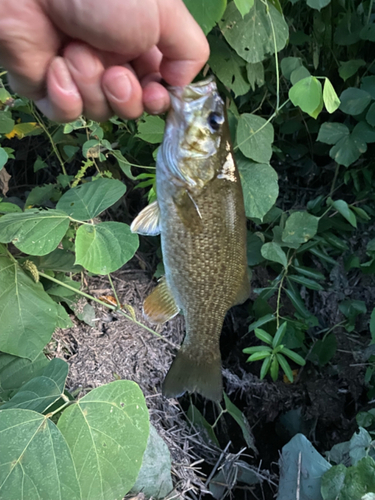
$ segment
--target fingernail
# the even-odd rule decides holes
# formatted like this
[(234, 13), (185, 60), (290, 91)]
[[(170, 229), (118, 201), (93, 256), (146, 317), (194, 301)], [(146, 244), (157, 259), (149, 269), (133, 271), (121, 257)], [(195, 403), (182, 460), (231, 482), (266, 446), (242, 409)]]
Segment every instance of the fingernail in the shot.
[(78, 90), (62, 57), (56, 57), (51, 65), (51, 70), (52, 74), (61, 90), (67, 94), (74, 94), (79, 95)]
[(115, 76), (108, 81), (107, 81), (105, 85), (105, 89), (112, 99), (116, 100), (120, 102), (126, 102), (130, 100), (131, 94), (132, 89), (130, 80), (127, 75), (123, 73), (119, 73), (119, 74)]

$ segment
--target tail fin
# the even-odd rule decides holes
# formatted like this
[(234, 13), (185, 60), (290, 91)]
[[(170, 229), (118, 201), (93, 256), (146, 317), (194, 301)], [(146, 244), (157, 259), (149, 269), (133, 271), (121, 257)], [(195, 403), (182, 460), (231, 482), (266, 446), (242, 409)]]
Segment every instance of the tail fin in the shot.
[(196, 392), (215, 402), (220, 402), (222, 398), (223, 387), (222, 386), (221, 363), (220, 353), (213, 357), (211, 352), (209, 358), (203, 358), (201, 351), (198, 356), (193, 356), (186, 350), (182, 347), (178, 353), (164, 381), (162, 391), (164, 396), (169, 397), (177, 397), (183, 395), (185, 391), (192, 392)]

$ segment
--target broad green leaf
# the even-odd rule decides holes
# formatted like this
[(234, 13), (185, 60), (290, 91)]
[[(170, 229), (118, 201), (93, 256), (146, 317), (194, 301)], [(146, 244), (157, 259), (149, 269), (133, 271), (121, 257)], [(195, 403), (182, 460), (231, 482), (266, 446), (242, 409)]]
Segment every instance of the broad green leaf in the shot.
[(250, 11), (254, 4), (254, 0), (234, 0), (235, 3), (237, 8), (243, 17), (250, 12)]
[(1, 87), (0, 90), (0, 101), (1, 103), (5, 103), (6, 101), (12, 97), (10, 93), (3, 87)]
[(100, 158), (101, 150), (102, 149), (101, 142), (99, 139), (92, 139), (85, 142), (82, 147), (82, 153), (85, 158)]
[(194, 404), (190, 404), (187, 413), (187, 417), (191, 424), (199, 430), (203, 439), (207, 444), (212, 445), (212, 443), (220, 449), (220, 445), (215, 434), (215, 432), (211, 424), (207, 421), (199, 410)]
[(294, 71), (302, 66), (302, 61), (300, 57), (285, 57), (281, 60), (280, 65), (281, 71), (284, 77), (288, 80), (290, 80), (291, 75)]
[(146, 115), (138, 124), (138, 133), (136, 136), (147, 142), (154, 144), (158, 144), (162, 142), (165, 126), (165, 122), (160, 116)]
[(173, 488), (171, 473), (171, 459), (169, 449), (157, 432), (154, 426), (150, 424), (150, 431), (146, 449), (142, 461), (142, 465), (135, 484), (131, 489), (131, 493), (136, 494), (141, 492), (149, 498), (160, 499), (166, 498)]
[(247, 262), (249, 266), (254, 266), (264, 261), (260, 251), (263, 243), (262, 239), (256, 234), (254, 234), (247, 230)]
[(65, 308), (61, 304), (57, 304), (57, 320), (56, 327), (59, 328), (71, 328), (75, 326), (68, 313)]
[(367, 40), (373, 42), (375, 42), (375, 24), (373, 23), (369, 24), (369, 23), (365, 25), (360, 32), (360, 38), (363, 40)]
[(49, 341), (56, 325), (57, 317), (57, 308), (55, 303), (44, 290), (40, 283), (36, 283), (15, 263), (6, 257), (0, 257), (0, 281), (1, 285), (0, 296), (0, 323), (1, 327), (0, 344), (0, 351), (26, 358), (35, 359), (43, 348)]
[(13, 128), (9, 133), (5, 134), (5, 136), (9, 139), (16, 137), (20, 139), (24, 138), (27, 135), (39, 135), (43, 131), (41, 127), (35, 122), (26, 122), (22, 123), (19, 123), (15, 124)]
[(22, 212), (22, 209), (17, 205), (12, 203), (4, 202), (0, 202), (0, 214), (14, 213), (18, 213)]
[(0, 409), (14, 408), (32, 410), (41, 413), (45, 412), (51, 406), (61, 397), (64, 391), (66, 378), (68, 374), (68, 364), (63, 360), (55, 357), (46, 367), (41, 375), (30, 380), (7, 402)]
[(371, 445), (372, 441), (372, 437), (366, 429), (360, 427), (358, 431), (359, 432), (355, 432), (350, 440), (349, 449), (349, 453), (351, 460), (351, 464), (355, 465), (363, 458), (367, 455), (367, 451)]
[(13, 120), (10, 112), (8, 111), (1, 111), (0, 109), (0, 134), (6, 134), (12, 131), (15, 124), (14, 120)]
[(358, 137), (353, 137), (352, 133), (351, 135), (341, 139), (331, 148), (330, 153), (331, 158), (335, 160), (339, 164), (348, 167), (357, 160), (365, 152), (367, 148), (366, 143), (362, 143), (358, 144)]
[(330, 199), (328, 199), (328, 204), (330, 205), (338, 211), (353, 227), (357, 227), (357, 223), (355, 214), (344, 200), (339, 200), (333, 201)]
[(260, 63), (246, 63), (247, 77), (252, 90), (255, 90), (256, 86), (260, 87), (264, 85), (265, 81), (264, 72), (264, 67), (262, 62), (258, 62)]
[(314, 237), (317, 231), (319, 220), (319, 218), (312, 215), (305, 211), (295, 212), (290, 215), (287, 220), (284, 229), (282, 233), (282, 240), (287, 243), (298, 244), (306, 243), (309, 240)]
[(332, 113), (338, 109), (340, 105), (340, 101), (329, 79), (325, 77), (325, 80), (323, 90), (323, 98), (324, 104), (326, 108), (329, 113)]
[(371, 95), (372, 99), (375, 99), (375, 76), (368, 76), (362, 78), (360, 88), (364, 91), (365, 91)]
[(121, 169), (127, 177), (133, 180), (134, 180), (138, 179), (132, 173), (132, 169), (131, 171), (132, 166), (128, 161), (122, 154), (120, 150), (113, 150), (109, 152), (109, 154), (115, 157)]
[(331, 0), (307, 0), (307, 5), (312, 8), (319, 11), (323, 8), (330, 4)]
[(375, 103), (372, 103), (370, 107), (366, 114), (366, 120), (371, 126), (375, 126)]
[(54, 423), (47, 418), (33, 411), (16, 409), (0, 410), (0, 434), (1, 438), (0, 471), (0, 498), (8, 500), (43, 500), (52, 498), (62, 500), (81, 500), (81, 496), (76, 471), (68, 445)]
[(371, 95), (367, 92), (363, 90), (356, 88), (350, 87), (342, 92), (340, 96), (340, 100), (341, 102), (340, 106), (340, 110), (347, 114), (352, 115), (357, 115), (363, 112), (371, 101)]
[(144, 397), (138, 385), (132, 381), (118, 380), (95, 389), (66, 409), (62, 414), (58, 422), (58, 427), (68, 444), (71, 450), (79, 481), (83, 500), (121, 500), (134, 484), (136, 480), (142, 464), (142, 458), (147, 444), (149, 433), (149, 417)]
[(323, 500), (332, 500), (341, 499), (340, 492), (344, 485), (345, 477), (347, 469), (344, 464), (338, 464), (340, 465), (334, 466), (325, 473), (322, 478), (321, 483), (321, 492)]
[(310, 116), (314, 118), (315, 119), (318, 117), (321, 112), (323, 108), (324, 103), (323, 98), (323, 94), (322, 96), (321, 94), (319, 103), (316, 109), (311, 113), (310, 112)]
[(255, 446), (254, 438), (252, 433), (251, 428), (247, 419), (244, 415), (230, 400), (224, 391), (223, 395), (226, 409), (229, 414), (237, 423), (240, 427), (245, 441), (248, 447), (257, 453), (257, 450)]
[(268, 242), (270, 243), (265, 243), (262, 247), (261, 252), (263, 257), (268, 260), (279, 263), (285, 268), (287, 267), (287, 258), (285, 253), (279, 245), (273, 242)]
[(47, 168), (48, 165), (44, 162), (40, 156), (38, 156), (36, 162), (35, 160), (33, 169), (35, 173), (36, 172), (42, 169)]
[(318, 136), (317, 140), (324, 143), (333, 145), (337, 143), (340, 139), (347, 138), (350, 133), (348, 128), (344, 124), (333, 122), (326, 122), (321, 125)]
[[(321, 366), (325, 365), (332, 359), (336, 352), (337, 348), (337, 342), (335, 334), (331, 333), (321, 340), (316, 341), (307, 357), (311, 361)], [(288, 355), (287, 353), (284, 354)]]
[(205, 34), (207, 35), (219, 20), (222, 16), (224, 12), (227, 5), (227, 0), (183, 0), (186, 6), (194, 18), (200, 26)]
[(358, 137), (362, 140), (367, 143), (374, 143), (375, 141), (375, 128), (370, 126), (364, 121), (359, 121), (355, 126), (351, 135), (354, 139)]
[(209, 64), (217, 77), (223, 84), (233, 90), (235, 96), (242, 95), (248, 92), (250, 88), (250, 85), (245, 76), (245, 62), (239, 57), (237, 53), (233, 51), (223, 39), (210, 35), (208, 39), (210, 46), (210, 55)]
[(12, 396), (20, 387), (33, 378), (41, 375), (45, 368), (50, 362), (46, 357), (43, 352), (40, 352), (38, 356), (32, 361), (29, 359), (11, 355), (4, 353), (0, 353), (0, 398), (7, 399)]
[(29, 261), (30, 260), (41, 270), (51, 270), (61, 272), (77, 273), (82, 271), (82, 267), (74, 264), (75, 258), (74, 254), (72, 252), (58, 248), (52, 252), (44, 256), (36, 257), (30, 257)]
[(249, 113), (243, 113), (238, 120), (237, 133), (236, 135), (238, 147), (245, 156), (259, 163), (266, 163), (271, 159), (272, 153), (272, 145), (274, 138), (274, 130), (272, 124), (268, 122), (263, 118)]
[(352, 500), (356, 499), (367, 500), (373, 500), (375, 497), (375, 462), (371, 456), (366, 456), (359, 461), (356, 466), (347, 467), (343, 464), (340, 464), (327, 471), (322, 478), (322, 485), (321, 490), (324, 500)]
[(289, 91), (289, 97), (291, 101), (295, 106), (299, 106), (301, 109), (303, 111), (310, 115), (312, 115), (319, 106), (321, 102), (322, 96), (322, 87), (320, 82), (313, 76), (310, 76), (296, 82), (293, 86)]
[(291, 82), (293, 86), (294, 85), (301, 80), (302, 80), (311, 76), (310, 72), (303, 66), (301, 66), (291, 72), (290, 79)]
[[(67, 159), (67, 161), (71, 161), (76, 153), (81, 149), (77, 146), (69, 145), (67, 145), (63, 147), (63, 150), (66, 155)], [(35, 168), (36, 164), (34, 164), (34, 171), (36, 171)], [(45, 166), (41, 166), (41, 168), (43, 168), (48, 165), (43, 165)]]
[(63, 211), (71, 217), (77, 220), (82, 221), (92, 219), (108, 208), (120, 199), (124, 194), (126, 190), (126, 186), (118, 180), (101, 178), (78, 186), (69, 190), (62, 196), (57, 204), (56, 208)]
[(131, 232), (129, 226), (125, 224), (117, 222), (104, 222), (96, 225), (87, 224), (80, 226), (76, 234), (76, 240), (75, 244), (76, 250), (76, 264), (80, 264), (89, 271), (96, 274), (107, 274), (113, 272), (118, 269), (132, 258), (138, 248), (139, 242), (138, 235)]
[(0, 170), (2, 169), (7, 162), (8, 160), (8, 155), (4, 148), (0, 147)]
[(20, 213), (10, 213), (0, 218), (0, 241), (4, 243), (12, 243), (24, 253), (32, 255), (44, 255), (49, 253), (57, 247), (67, 230), (69, 225), (69, 218), (65, 213), (58, 210), (41, 211), (35, 209)]
[(352, 76), (357, 73), (358, 69), (364, 66), (365, 66), (366, 62), (364, 60), (360, 59), (355, 59), (343, 62), (340, 63), (339, 72), (340, 77), (345, 81)]
[(34, 206), (40, 206), (45, 205), (48, 201), (52, 200), (56, 201), (56, 197), (60, 191), (56, 184), (46, 184), (48, 185), (34, 187), (29, 194), (25, 202), (25, 209), (31, 208)]
[(339, 19), (341, 19), (335, 31), (334, 36), (334, 40), (337, 44), (345, 46), (352, 45), (360, 40), (360, 33), (363, 27), (362, 21), (360, 17), (355, 10), (350, 12), (349, 10)]
[(243, 157), (238, 157), (238, 165), (244, 197), (245, 208), (247, 217), (252, 218), (256, 218), (263, 220), (264, 217), (275, 203), (278, 195), (278, 177), (276, 172), (269, 164), (260, 164), (254, 163)]
[[(254, 5), (249, 13), (243, 19), (234, 2), (230, 2), (219, 24), (222, 32), (227, 41), (236, 51), (240, 56), (248, 62), (254, 63), (263, 61), (268, 54), (274, 54), (276, 44), (276, 51), (282, 50), (287, 42), (289, 29), (282, 15), (273, 5), (269, 4), (265, 5), (261, 0), (255, 0)], [(273, 31), (275, 34), (276, 40), (274, 40)]]
[[(302, 434), (296, 434), (282, 449), (282, 453), (280, 461), (280, 478), (278, 495), (277, 500), (286, 500), (297, 499), (299, 495), (301, 500), (323, 500), (320, 493), (321, 479), (324, 473), (331, 468), (331, 465), (319, 454), (306, 437)], [(310, 472), (302, 475), (301, 470)]]

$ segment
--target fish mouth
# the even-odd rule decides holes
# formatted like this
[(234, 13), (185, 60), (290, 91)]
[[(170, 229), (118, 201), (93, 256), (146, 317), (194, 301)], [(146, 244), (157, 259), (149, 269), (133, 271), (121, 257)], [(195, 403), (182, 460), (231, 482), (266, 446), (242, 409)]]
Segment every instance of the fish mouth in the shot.
[(183, 111), (184, 106), (193, 107), (198, 106), (210, 96), (217, 94), (217, 87), (214, 75), (198, 82), (183, 87), (173, 86), (169, 86), (167, 89), (170, 95), (171, 101), (171, 107), (175, 112)]

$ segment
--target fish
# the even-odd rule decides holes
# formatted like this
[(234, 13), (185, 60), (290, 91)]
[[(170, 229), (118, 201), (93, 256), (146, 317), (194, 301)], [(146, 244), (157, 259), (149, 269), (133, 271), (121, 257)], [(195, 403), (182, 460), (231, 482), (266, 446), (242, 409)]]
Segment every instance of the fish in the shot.
[(131, 224), (131, 230), (137, 234), (154, 236), (160, 234), (165, 275), (144, 302), (143, 309), (144, 317), (153, 324), (161, 324), (171, 319), (182, 310), (185, 318), (185, 338), (163, 382), (162, 392), (165, 397), (178, 397), (187, 392), (196, 392), (215, 402), (220, 402), (223, 391), (220, 346), (219, 342), (225, 315), (232, 306), (243, 303), (251, 295), (246, 254), (246, 218), (241, 183), (231, 143), (226, 110), (214, 78), (210, 78), (182, 87), (168, 87), (172, 105), (167, 116), (163, 141), (157, 154), (156, 171), (156, 200), (141, 211)]

